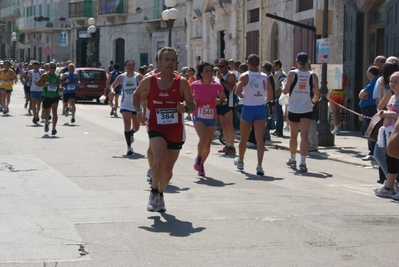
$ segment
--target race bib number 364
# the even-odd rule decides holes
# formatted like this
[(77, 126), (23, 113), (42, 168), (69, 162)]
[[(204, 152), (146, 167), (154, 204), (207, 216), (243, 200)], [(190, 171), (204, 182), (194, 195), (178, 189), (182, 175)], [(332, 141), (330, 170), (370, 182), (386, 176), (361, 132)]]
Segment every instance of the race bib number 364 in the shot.
[(170, 108), (168, 109), (156, 109), (156, 113), (157, 121), (158, 124), (174, 124), (178, 123), (178, 112), (177, 108)]

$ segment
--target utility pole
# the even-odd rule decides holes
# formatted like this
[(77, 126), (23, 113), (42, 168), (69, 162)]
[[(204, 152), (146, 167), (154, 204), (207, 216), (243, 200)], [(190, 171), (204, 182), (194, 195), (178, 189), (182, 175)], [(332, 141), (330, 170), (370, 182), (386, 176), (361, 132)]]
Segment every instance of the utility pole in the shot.
[[(330, 126), (328, 120), (328, 103), (327, 96), (328, 92), (327, 83), (327, 63), (322, 63), (322, 75), (321, 86), (320, 90), (321, 98), (319, 101), (320, 106), (319, 117), (319, 123), (317, 124), (318, 134), (318, 141), (320, 146), (334, 146), (334, 136), (330, 130)], [(328, 38), (328, 0), (324, 0), (323, 21), (323, 38)]]

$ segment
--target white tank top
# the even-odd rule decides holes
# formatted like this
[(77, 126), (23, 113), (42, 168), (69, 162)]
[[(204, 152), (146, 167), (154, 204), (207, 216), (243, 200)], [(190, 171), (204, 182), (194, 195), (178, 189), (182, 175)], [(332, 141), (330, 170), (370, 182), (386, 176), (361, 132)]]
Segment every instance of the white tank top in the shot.
[(261, 72), (259, 72), (247, 71), (248, 77), (248, 84), (244, 87), (243, 88), (243, 105), (248, 106), (254, 106), (265, 105), (267, 97), (267, 79), (268, 79), (267, 75)]
[(36, 81), (40, 78), (41, 74), (41, 71), (35, 72), (33, 70), (29, 72), (29, 77), (31, 84), (31, 89), (29, 90), (37, 92), (41, 92), (43, 88), (35, 85)]
[(135, 111), (132, 100), (133, 100), (133, 94), (136, 89), (138, 85), (138, 73), (134, 71), (134, 75), (131, 77), (127, 77), (125, 72), (122, 74), (121, 81), (122, 86), (121, 95), (121, 104), (120, 108), (123, 109), (131, 111)]
[(312, 73), (311, 71), (302, 71), (298, 69), (294, 71), (298, 77), (297, 82), (289, 98), (288, 111), (293, 113), (300, 114), (311, 112), (313, 111), (311, 98), (310, 95), (310, 90), (311, 90), (309, 81)]

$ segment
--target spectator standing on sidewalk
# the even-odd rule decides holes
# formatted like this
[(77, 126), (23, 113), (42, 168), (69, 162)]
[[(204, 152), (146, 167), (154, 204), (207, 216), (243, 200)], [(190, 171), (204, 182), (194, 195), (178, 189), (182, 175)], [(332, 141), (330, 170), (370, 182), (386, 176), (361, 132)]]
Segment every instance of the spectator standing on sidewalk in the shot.
[[(383, 103), (385, 99), (389, 99), (386, 106), (387, 110), (381, 110), (379, 113), (379, 117), (384, 118), (383, 129), (384, 133), (381, 135), (385, 137), (382, 142), (385, 143), (389, 140), (395, 124), (398, 119), (399, 112), (399, 108), (398, 104), (399, 100), (399, 72), (396, 72), (390, 76), (390, 90), (393, 92), (391, 96), (387, 93), (381, 101)], [(387, 179), (383, 187), (374, 189), (376, 196), (383, 197), (392, 198), (399, 201), (399, 192), (394, 192), (394, 186), (395, 180), (397, 176), (399, 167), (399, 159), (394, 158), (387, 154), (386, 156), (386, 160), (388, 171)]]
[[(275, 87), (275, 94), (277, 99), (279, 98), (282, 92), (282, 82), (284, 81), (286, 77), (286, 73), (284, 72), (282, 68), (282, 64), (280, 60), (274, 60), (272, 66), (274, 71), (273, 75)], [(276, 136), (281, 137), (283, 136), (283, 124), (284, 126), (283, 111), (282, 107), (277, 101), (275, 105), (274, 113), (276, 121), (276, 131), (272, 134)]]
[(341, 107), (338, 104), (344, 105), (346, 92), (346, 88), (349, 84), (349, 82), (345, 74), (346, 73), (342, 73), (342, 88), (340, 89), (333, 89), (330, 94), (329, 99), (335, 102), (330, 102), (330, 105), (332, 113), (334, 128), (331, 133), (335, 135), (339, 135), (340, 131), (340, 111)]
[[(390, 77), (394, 72), (399, 71), (399, 65), (390, 63), (387, 59), (381, 70), (381, 77), (379, 77), (374, 88), (373, 97), (375, 99), (377, 106), (377, 112), (386, 108), (390, 96), (392, 96), (392, 92), (389, 88), (389, 83)], [(383, 184), (386, 179), (387, 174), (388, 176), (388, 171), (386, 162), (385, 147), (381, 147), (377, 145), (374, 149), (373, 157), (377, 162), (379, 166), (379, 180), (376, 182)], [(384, 97), (387, 94), (389, 94), (389, 97)]]
[[(377, 112), (375, 100), (373, 98), (373, 93), (374, 87), (380, 71), (378, 67), (374, 66), (370, 66), (367, 71), (367, 77), (370, 82), (368, 84), (365, 88), (361, 90), (358, 96), (360, 100), (359, 104), (363, 116), (373, 117)], [(362, 158), (362, 160), (371, 160), (374, 152), (374, 148), (376, 143), (375, 141), (368, 140), (368, 147), (369, 151), (368, 155)], [(363, 117), (362, 121), (363, 125), (363, 130), (366, 131), (368, 127), (371, 120)]]
[[(301, 143), (300, 144), (300, 152), (301, 158), (299, 166), (299, 172), (307, 172), (306, 160), (306, 156), (308, 152), (308, 135), (312, 117), (313, 115), (313, 107), (318, 99), (320, 94), (319, 89), (319, 84), (317, 76), (309, 70), (308, 66), (309, 62), (308, 55), (302, 52), (297, 55), (296, 62), (298, 69), (289, 71), (286, 84), (284, 84), (282, 93), (290, 95), (288, 107), (288, 116), (290, 123), (290, 153), (291, 155), (286, 164), (292, 168), (296, 168), (296, 155), (298, 130), (300, 126)], [(313, 98), (311, 98), (311, 91), (314, 90)]]

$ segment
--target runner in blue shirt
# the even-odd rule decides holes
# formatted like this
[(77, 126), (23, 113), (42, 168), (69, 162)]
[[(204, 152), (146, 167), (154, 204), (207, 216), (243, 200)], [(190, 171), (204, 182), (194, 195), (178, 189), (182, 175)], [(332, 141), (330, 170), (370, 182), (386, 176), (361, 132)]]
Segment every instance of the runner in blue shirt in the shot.
[(72, 110), (72, 114), (71, 123), (75, 123), (75, 119), (76, 107), (75, 103), (76, 99), (76, 92), (78, 83), (80, 83), (79, 77), (75, 71), (75, 66), (72, 62), (68, 66), (68, 72), (64, 73), (61, 78), (61, 83), (62, 83), (65, 90), (64, 89), (63, 96), (63, 102), (65, 109), (65, 116), (68, 117), (69, 110), (68, 105)]
[[(118, 86), (114, 88), (114, 90), (115, 94), (109, 94), (109, 104), (111, 107), (110, 117), (111, 116), (113, 115), (118, 118), (117, 111), (119, 103), (119, 97), (121, 93), (122, 86), (118, 84)], [(123, 72), (119, 71), (119, 67), (120, 67), (118, 63), (114, 63), (113, 68), (114, 70), (109, 73), (107, 83), (106, 90), (110, 91), (110, 87), (116, 79)], [(106, 93), (106, 91), (103, 92)]]

